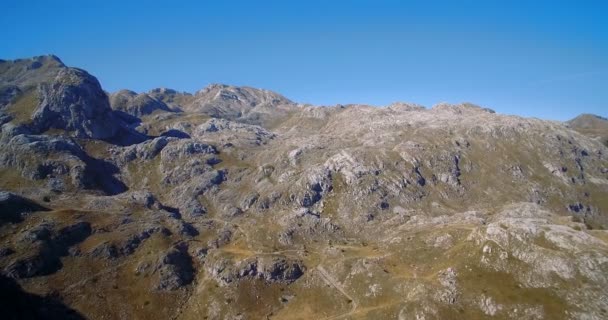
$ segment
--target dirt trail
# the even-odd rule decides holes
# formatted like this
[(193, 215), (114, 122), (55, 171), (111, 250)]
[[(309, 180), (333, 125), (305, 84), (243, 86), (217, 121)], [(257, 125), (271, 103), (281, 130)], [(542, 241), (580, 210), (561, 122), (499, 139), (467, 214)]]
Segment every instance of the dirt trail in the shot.
[(321, 279), (329, 285), (333, 287), (337, 290), (343, 295), (350, 301), (352, 306), (350, 311), (337, 315), (325, 318), (325, 320), (342, 318), (349, 315), (354, 313), (358, 306), (357, 302), (353, 298), (353, 297), (349, 295), (335, 279), (327, 272), (323, 266), (318, 265), (316, 269), (319, 273), (321, 275)]

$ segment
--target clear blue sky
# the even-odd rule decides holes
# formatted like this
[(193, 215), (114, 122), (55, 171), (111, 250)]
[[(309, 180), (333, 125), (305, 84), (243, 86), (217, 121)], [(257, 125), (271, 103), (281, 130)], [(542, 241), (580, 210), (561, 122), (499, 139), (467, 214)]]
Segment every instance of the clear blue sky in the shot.
[(384, 105), (394, 101), (414, 102), (429, 106), (442, 101), (455, 102), (470, 101), (504, 113), (564, 120), (583, 112), (608, 116), (608, 1), (500, 1), (496, 0), (474, 1), (316, 1), (196, 1), (173, 4), (169, 1), (36, 1), (0, 0), (0, 58), (9, 59), (51, 53), (58, 55), (66, 64), (86, 69), (100, 80), (106, 90), (114, 91), (125, 87), (139, 92), (162, 86), (193, 92), (211, 83), (246, 85), (274, 90), (296, 101), (324, 105), (340, 103), (364, 103)]

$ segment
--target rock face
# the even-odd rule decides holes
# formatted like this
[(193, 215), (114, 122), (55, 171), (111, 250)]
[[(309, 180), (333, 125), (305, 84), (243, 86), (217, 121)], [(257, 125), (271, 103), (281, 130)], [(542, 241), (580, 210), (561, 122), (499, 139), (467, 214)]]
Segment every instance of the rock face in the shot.
[(187, 252), (187, 248), (178, 246), (171, 249), (161, 257), (156, 269), (159, 274), (160, 279), (156, 289), (159, 290), (175, 290), (188, 284), (194, 279), (194, 271), (192, 265), (192, 260)]
[(116, 167), (105, 161), (92, 158), (73, 140), (61, 136), (57, 137), (42, 135), (19, 134), (10, 130), (10, 126), (4, 125), (1, 137), (4, 143), (0, 146), (0, 168), (7, 169), (16, 169), (23, 178), (35, 181), (45, 182), (49, 191), (59, 193), (70, 190), (97, 189), (109, 194), (119, 193), (125, 190), (125, 185), (113, 177)]
[(209, 319), (319, 318), (412, 319), (486, 319), (605, 319), (608, 308), (608, 233), (608, 148), (603, 142), (603, 119), (586, 115), (566, 123), (504, 115), (471, 103), (441, 104), (428, 109), (415, 104), (395, 103), (384, 108), (355, 104), (320, 107), (297, 104), (271, 91), (214, 84), (192, 95), (162, 88), (139, 94), (122, 90), (108, 99), (95, 79), (83, 71), (65, 66), (57, 57), (48, 56), (0, 62), (0, 190), (0, 271), (28, 291), (56, 296), (88, 318)]
[(260, 257), (262, 258), (248, 259), (241, 261), (235, 265), (230, 265), (228, 261), (222, 260), (215, 263), (210, 263), (209, 272), (223, 284), (229, 284), (235, 281), (246, 279), (260, 279), (271, 283), (275, 282), (282, 283), (292, 283), (301, 277), (304, 273), (306, 269), (301, 261), (290, 259), (283, 257)]
[(0, 108), (3, 108), (10, 104), (21, 92), (21, 91), (18, 86), (11, 85), (7, 85), (0, 88)]
[[(20, 122), (28, 125), (33, 132), (42, 133), (50, 129), (58, 129), (70, 132), (73, 136), (97, 139), (108, 139), (114, 137), (120, 130), (120, 122), (114, 117), (107, 98), (97, 79), (85, 71), (74, 68), (68, 68), (55, 57), (38, 57), (28, 60), (5, 61), (1, 62), (0, 85), (4, 102), (4, 108), (8, 114), (14, 113)], [(11, 100), (7, 105), (6, 100)]]
[(62, 267), (60, 257), (68, 255), (68, 249), (74, 245), (81, 242), (91, 234), (92, 230), (90, 224), (86, 222), (78, 222), (55, 231), (52, 224), (44, 223), (25, 231), (21, 237), (21, 241), (29, 245), (30, 251), (25, 256), (17, 258), (10, 264), (6, 267), (5, 271), (8, 276), (15, 278), (28, 278), (38, 276), (52, 274)]
[(114, 136), (119, 130), (118, 121), (113, 115), (106, 96), (96, 79), (84, 71), (76, 69), (62, 69), (49, 85), (40, 85), (38, 89), (40, 103), (33, 116), (34, 127), (42, 132), (50, 128), (61, 129), (73, 132), (78, 137), (85, 137), (97, 139), (108, 139)]

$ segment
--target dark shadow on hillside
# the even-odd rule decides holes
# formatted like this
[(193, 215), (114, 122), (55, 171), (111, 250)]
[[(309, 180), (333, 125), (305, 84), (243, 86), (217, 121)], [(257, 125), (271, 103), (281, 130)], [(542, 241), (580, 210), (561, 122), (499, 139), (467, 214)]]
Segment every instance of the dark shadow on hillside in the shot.
[(115, 136), (109, 139), (103, 140), (113, 145), (122, 146), (127, 146), (140, 143), (145, 141), (151, 139), (151, 137), (147, 135), (138, 132), (131, 128), (127, 127), (122, 127), (119, 131)]
[(152, 137), (146, 135), (139, 132), (134, 129), (141, 124), (141, 119), (129, 114), (122, 111), (114, 110), (113, 113), (116, 117), (118, 119), (122, 122), (119, 131), (112, 138), (103, 140), (109, 143), (120, 146), (126, 146), (140, 143), (146, 141)]
[(187, 139), (192, 138), (188, 134), (182, 131), (175, 129), (171, 129), (167, 131), (162, 133), (161, 132), (161, 136), (178, 138), (181, 139)]
[(3, 225), (5, 223), (18, 223), (23, 221), (23, 214), (30, 212), (43, 211), (49, 211), (49, 209), (40, 205), (33, 201), (29, 199), (11, 193), (5, 192), (0, 192), (0, 225)]
[(141, 119), (137, 117), (120, 110), (114, 110), (113, 113), (119, 118), (123, 121), (130, 126), (136, 125), (134, 126), (136, 126), (140, 124), (141, 123)]
[(100, 189), (107, 195), (116, 195), (127, 191), (128, 187), (113, 175), (120, 173), (119, 167), (107, 161), (90, 157), (87, 161), (87, 165), (85, 171), (85, 176), (93, 177), (88, 188), (96, 189)]
[(15, 280), (0, 274), (0, 307), (2, 319), (10, 320), (33, 319), (86, 319), (85, 317), (61, 302), (59, 298), (48, 296), (42, 296), (25, 292)]

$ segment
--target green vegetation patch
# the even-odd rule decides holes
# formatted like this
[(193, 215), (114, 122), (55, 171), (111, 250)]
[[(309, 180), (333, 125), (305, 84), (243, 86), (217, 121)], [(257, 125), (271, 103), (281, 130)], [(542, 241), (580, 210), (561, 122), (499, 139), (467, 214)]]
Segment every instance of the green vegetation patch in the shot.
[(7, 113), (14, 117), (14, 121), (20, 124), (27, 124), (31, 123), (33, 115), (37, 108), (39, 104), (39, 98), (38, 93), (36, 89), (32, 88), (24, 92), (17, 97), (15, 99), (7, 108)]

